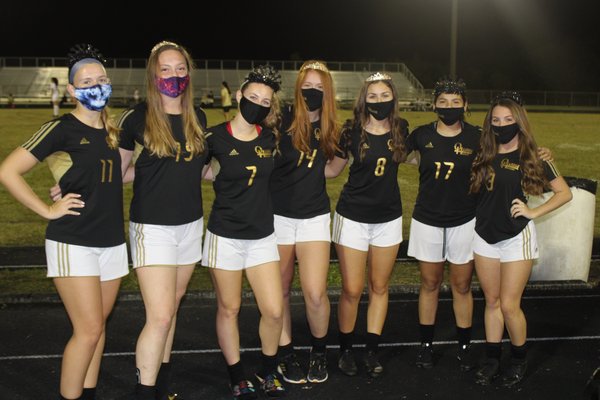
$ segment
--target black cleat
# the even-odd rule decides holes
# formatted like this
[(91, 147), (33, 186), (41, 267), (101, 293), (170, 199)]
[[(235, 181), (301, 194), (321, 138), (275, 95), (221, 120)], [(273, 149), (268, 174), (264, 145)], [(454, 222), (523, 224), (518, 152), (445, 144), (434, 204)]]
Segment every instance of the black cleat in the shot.
[(320, 383), (325, 382), (328, 378), (327, 364), (326, 353), (322, 353), (316, 352), (311, 351), (309, 361), (309, 367), (307, 377), (308, 381), (312, 383)]
[(460, 367), (461, 371), (468, 371), (472, 370), (475, 366), (476, 362), (474, 358), (474, 353), (472, 350), (471, 345), (460, 345), (456, 357), (460, 363)]
[(418, 351), (416, 360), (415, 365), (420, 368), (431, 369), (433, 366), (433, 351), (431, 343), (422, 343)]
[(379, 377), (383, 372), (383, 367), (379, 361), (376, 353), (372, 351), (368, 351), (364, 359), (366, 371), (369, 376), (373, 378)]
[(585, 387), (585, 393), (589, 398), (591, 400), (600, 400), (600, 367), (598, 367), (592, 374), (588, 380)]
[(285, 389), (276, 373), (272, 373), (264, 377), (259, 376), (261, 375), (255, 374), (255, 376), (260, 383), (260, 387), (264, 395), (269, 398), (284, 397), (286, 393)]
[(284, 357), (281, 358), (277, 368), (278, 372), (286, 382), (294, 384), (303, 384), (307, 382), (306, 376), (299, 363), (296, 354), (292, 352)]
[(495, 379), (499, 376), (500, 372), (500, 364), (498, 359), (492, 358), (487, 358), (482, 365), (475, 374), (475, 380), (477, 384), (485, 386), (488, 385)]
[(352, 349), (347, 349), (342, 351), (339, 357), (338, 362), (338, 367), (345, 375), (350, 376), (354, 376), (357, 374), (358, 370), (354, 355)]
[(515, 360), (513, 359), (508, 369), (503, 373), (502, 380), (502, 385), (505, 387), (511, 387), (517, 384), (522, 381), (526, 372), (527, 366), (527, 360)]
[(251, 381), (247, 380), (242, 380), (235, 385), (231, 387), (232, 392), (234, 400), (253, 400), (258, 398), (257, 395), (256, 390), (253, 385)]

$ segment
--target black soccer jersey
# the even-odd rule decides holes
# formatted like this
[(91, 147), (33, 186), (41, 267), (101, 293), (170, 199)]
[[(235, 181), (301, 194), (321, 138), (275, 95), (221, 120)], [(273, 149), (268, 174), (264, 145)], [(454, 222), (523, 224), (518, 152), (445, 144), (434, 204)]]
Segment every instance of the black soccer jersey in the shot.
[(121, 161), (118, 149), (110, 149), (106, 141), (108, 133), (105, 129), (96, 129), (85, 124), (69, 113), (45, 124), (41, 128), (33, 137), (22, 146), (40, 161), (46, 159), (54, 178), (58, 183), (63, 194), (73, 193), (81, 195), (81, 200), (85, 201), (85, 208), (77, 209), (79, 216), (67, 215), (49, 222), (45, 238), (64, 243), (89, 247), (113, 247), (125, 242), (123, 222), (123, 213)]
[(360, 129), (354, 129), (345, 132), (341, 139), (339, 157), (348, 158), (352, 155), (352, 163), (349, 170), (349, 177), (340, 194), (336, 208), (337, 213), (356, 222), (367, 223), (385, 223), (399, 218), (402, 214), (402, 208), (400, 192), (397, 179), (398, 163), (392, 160), (393, 152), (391, 132), (381, 135), (374, 135), (367, 132), (367, 140), (363, 145), (366, 149), (363, 160), (360, 159), (359, 143), (360, 139)]
[[(520, 149), (512, 152), (503, 154), (497, 154), (492, 163), (493, 173), (481, 189), (477, 199), (476, 220), (476, 232), (490, 245), (513, 237), (523, 230), (530, 220), (522, 216), (515, 218), (511, 216), (510, 208), (514, 199), (519, 199), (527, 203), (526, 197), (521, 187), (522, 173), (520, 162)], [(546, 178), (550, 181), (561, 175), (552, 162), (543, 162)]]
[(274, 232), (273, 219), (274, 221), (269, 185), (270, 179), (274, 166), (273, 154), (275, 149), (275, 139), (273, 131), (267, 128), (263, 128), (258, 137), (250, 141), (242, 141), (235, 138), (228, 130), (229, 123), (225, 122), (209, 129), (207, 133), (207, 140), (209, 147), (209, 158), (214, 158), (219, 164), (218, 171), (213, 184), (215, 196), (207, 227), (209, 231), (219, 236), (234, 239), (254, 240), (266, 237)]
[(309, 153), (301, 152), (294, 148), (292, 141), (292, 133), (287, 131), (290, 123), (284, 123), (281, 130), (282, 136), (279, 145), (279, 153), (275, 155), (275, 167), (271, 179), (271, 191), (274, 213), (285, 217), (301, 219), (305, 219), (325, 214), (330, 212), (329, 198), (327, 194), (324, 172), (326, 161), (325, 156), (320, 147), (320, 120), (312, 124), (313, 131), (310, 140), (310, 149)]
[(439, 134), (436, 129), (436, 122), (416, 128), (407, 139), (408, 151), (416, 151), (420, 152), (419, 175), (419, 189), (413, 213), (413, 218), (418, 221), (431, 226), (442, 227), (452, 227), (461, 225), (475, 218), (476, 197), (468, 194), (471, 168), (472, 163), (479, 148), (480, 132), (479, 128), (463, 122), (463, 129), (459, 134), (453, 137), (446, 137)]
[[(169, 119), (174, 138), (177, 144), (177, 151), (174, 156), (162, 157), (151, 155), (149, 150), (144, 145), (144, 139), (146, 108), (146, 103), (142, 103), (124, 112), (120, 120), (121, 134), (120, 147), (127, 150), (142, 150), (135, 162), (135, 177), (133, 185), (133, 197), (130, 208), (130, 221), (138, 223), (165, 225), (182, 225), (198, 220), (203, 216), (201, 186), (202, 170), (206, 160), (207, 152), (194, 157), (188, 150), (183, 129), (183, 121), (180, 115), (169, 115)], [(206, 117), (202, 109), (197, 109), (197, 115), (202, 128), (206, 128)]]

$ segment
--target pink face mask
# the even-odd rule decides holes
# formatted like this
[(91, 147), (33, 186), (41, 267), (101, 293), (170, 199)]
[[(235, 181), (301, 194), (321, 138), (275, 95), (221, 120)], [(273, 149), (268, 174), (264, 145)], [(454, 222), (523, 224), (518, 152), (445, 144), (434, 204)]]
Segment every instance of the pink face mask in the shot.
[(156, 78), (156, 84), (159, 91), (163, 94), (170, 97), (175, 98), (182, 94), (185, 90), (189, 84), (190, 78), (189, 74), (183, 77), (174, 76), (169, 78)]

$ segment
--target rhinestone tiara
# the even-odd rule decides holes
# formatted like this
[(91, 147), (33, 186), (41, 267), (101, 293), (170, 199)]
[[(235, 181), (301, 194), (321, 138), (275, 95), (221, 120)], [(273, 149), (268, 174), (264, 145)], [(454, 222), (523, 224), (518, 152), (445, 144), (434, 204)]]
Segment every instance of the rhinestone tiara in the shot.
[(383, 80), (392, 80), (392, 77), (385, 73), (377, 72), (370, 75), (370, 76), (366, 78), (365, 82), (371, 82)]

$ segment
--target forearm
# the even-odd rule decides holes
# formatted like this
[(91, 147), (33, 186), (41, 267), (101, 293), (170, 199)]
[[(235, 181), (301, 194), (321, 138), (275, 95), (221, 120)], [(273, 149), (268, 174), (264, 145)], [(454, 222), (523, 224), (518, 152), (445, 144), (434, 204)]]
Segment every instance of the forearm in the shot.
[(540, 217), (560, 207), (568, 202), (572, 199), (572, 194), (570, 190), (566, 190), (564, 191), (556, 192), (553, 196), (549, 198), (546, 202), (535, 208), (531, 209), (532, 215), (532, 219)]

